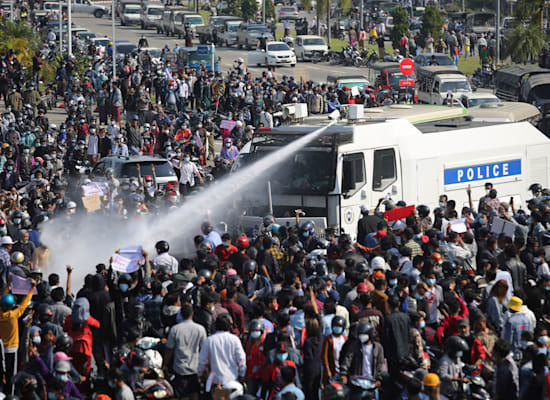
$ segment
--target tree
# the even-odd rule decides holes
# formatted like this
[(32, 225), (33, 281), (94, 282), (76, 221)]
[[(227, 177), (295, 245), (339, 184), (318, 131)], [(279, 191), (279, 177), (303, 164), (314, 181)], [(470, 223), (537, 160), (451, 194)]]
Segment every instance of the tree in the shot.
[(537, 60), (538, 56), (545, 44), (545, 36), (539, 25), (533, 24), (526, 28), (523, 24), (518, 24), (514, 30), (512, 31), (505, 44), (504, 49), (504, 56), (506, 57), (510, 56), (513, 61), (520, 62), (524, 64), (531, 60)]
[(408, 27), (409, 29), (408, 13), (401, 7), (397, 7), (391, 12), (393, 19), (394, 26), (391, 30), (390, 34), (392, 41), (392, 45), (394, 49), (399, 49), (400, 45), (400, 40), (404, 33), (408, 34), (409, 32)]
[(266, 18), (266, 19), (271, 17), (272, 18), (275, 20), (276, 20), (276, 14), (274, 5), (272, 0), (265, 0)]
[(258, 10), (257, 9), (257, 5), (256, 0), (242, 0), (240, 13), (242, 17), (246, 20), (254, 19), (255, 16)]
[[(321, 27), (320, 21), (325, 18), (326, 14), (328, 0), (317, 0), (315, 6), (316, 15), (317, 19), (316, 30), (317, 28), (317, 35), (320, 35), (320, 25)], [(311, 0), (302, 0), (302, 6), (303, 4), (305, 10), (309, 12), (311, 8)]]
[(25, 22), (21, 21), (14, 23), (5, 18), (4, 18), (0, 24), (0, 52), (5, 53), (9, 50), (14, 50), (19, 60), (25, 64), (28, 68), (32, 63), (32, 58), (36, 50), (40, 49), (41, 45), (41, 41), (38, 35), (33, 32), (31, 25)]
[(428, 37), (428, 33), (431, 34), (433, 39), (434, 39), (434, 43), (437, 43), (441, 37), (442, 33), (443, 23), (440, 11), (437, 7), (432, 5), (428, 5), (425, 9), (425, 12), (422, 18), (422, 25), (420, 33), (420, 41), (419, 45), (423, 45), (425, 43), (425, 39)]

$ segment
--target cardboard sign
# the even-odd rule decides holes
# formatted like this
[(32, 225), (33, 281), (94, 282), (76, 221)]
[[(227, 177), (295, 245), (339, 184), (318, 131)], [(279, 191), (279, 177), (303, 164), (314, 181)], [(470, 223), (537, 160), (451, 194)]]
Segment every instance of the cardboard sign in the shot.
[[(14, 274), (10, 272), (11, 279), (12, 281), (11, 286), (11, 290), (12, 294), (19, 295), (26, 295), (31, 288), (31, 282), (30, 278), (24, 278)], [(33, 293), (34, 295), (37, 294), (37, 290), (35, 286)]]
[(88, 212), (93, 212), (101, 209), (102, 207), (100, 196), (99, 194), (93, 194), (91, 195), (86, 197), (82, 197), (82, 201), (84, 206)]
[(409, 216), (414, 215), (415, 209), (415, 205), (410, 205), (412, 206), (402, 207), (397, 207), (384, 213), (384, 219), (388, 221), (389, 222), (399, 220), (405, 218)]
[(351, 92), (352, 96), (360, 96), (360, 94), (359, 90), (357, 86), (354, 86), (351, 88)]
[(226, 129), (231, 130), (235, 127), (236, 123), (236, 121), (230, 120), (222, 120), (220, 124), (220, 128), (222, 129)]

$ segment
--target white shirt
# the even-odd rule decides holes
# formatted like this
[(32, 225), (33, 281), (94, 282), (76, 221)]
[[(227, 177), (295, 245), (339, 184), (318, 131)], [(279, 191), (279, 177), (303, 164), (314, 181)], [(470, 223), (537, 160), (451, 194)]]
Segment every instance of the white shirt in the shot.
[(514, 293), (513, 290), (513, 283), (511, 275), (508, 271), (505, 271), (498, 269), (496, 273), (496, 277), (494, 281), (493, 280), (493, 285), (500, 280), (504, 280), (507, 282), (508, 286), (508, 291), (506, 296), (505, 303), (509, 302), (511, 298), (512, 298)]
[(166, 253), (161, 254), (154, 258), (153, 260), (153, 264), (155, 267), (159, 267), (163, 265), (165, 265), (169, 267), (174, 274), (178, 272), (179, 263), (178, 262), (174, 257), (170, 255), (166, 252)]
[(187, 182), (190, 186), (194, 186), (195, 184), (194, 177), (198, 174), (198, 170), (196, 166), (193, 162), (189, 162), (185, 163), (184, 161), (184, 163), (180, 165), (180, 183), (183, 184), (187, 184)]
[(537, 269), (537, 277), (540, 278), (544, 274), (550, 274), (550, 269), (547, 263), (545, 262), (541, 264), (540, 264)]
[(211, 371), (216, 374), (216, 381), (223, 385), (238, 380), (239, 376), (245, 376), (246, 370), (246, 356), (239, 338), (233, 334), (228, 332), (216, 332), (215, 334), (207, 338), (204, 342), (199, 355), (199, 359), (198, 376), (202, 375), (208, 363)]
[(334, 352), (334, 359), (335, 363), (336, 373), (339, 373), (339, 359), (341, 350), (345, 342), (344, 336), (342, 333), (340, 336), (336, 336), (332, 335)]
[(373, 367), (372, 369), (373, 363), (373, 344), (371, 343), (372, 344), (362, 345), (363, 353), (363, 361), (362, 376), (370, 378), (374, 378), (372, 373)]
[(96, 155), (99, 153), (98, 148), (98, 138), (100, 138), (96, 135), (89, 135), (88, 138), (88, 145), (87, 154), (90, 155)]
[(265, 128), (273, 128), (273, 119), (272, 115), (268, 112), (262, 111), (261, 116), (261, 121), (263, 124)]

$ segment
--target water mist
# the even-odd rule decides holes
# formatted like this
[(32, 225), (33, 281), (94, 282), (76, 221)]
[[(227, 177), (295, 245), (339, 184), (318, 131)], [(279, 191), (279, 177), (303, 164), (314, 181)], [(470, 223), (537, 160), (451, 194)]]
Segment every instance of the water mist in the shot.
[[(123, 222), (109, 217), (89, 215), (76, 216), (71, 222), (60, 217), (44, 225), (41, 240), (51, 250), (52, 258), (45, 274), (58, 273), (62, 278), (66, 276), (65, 265), (73, 266), (73, 280), (75, 288), (80, 288), (85, 275), (95, 273), (95, 264), (100, 263), (107, 263), (115, 249), (122, 246), (142, 244), (147, 251), (153, 248), (157, 240), (167, 240), (171, 245), (171, 253), (184, 254), (191, 257), (195, 254), (192, 242), (193, 237), (200, 233), (200, 226), (207, 216), (222, 216), (232, 203), (232, 199), (250, 185), (254, 184), (274, 166), (284, 160), (316, 138), (335, 122), (335, 120), (326, 126), (318, 129), (264, 157), (256, 162), (221, 180), (209, 188), (186, 200), (181, 208), (163, 215), (154, 220), (140, 217)], [(151, 260), (157, 254), (153, 250), (149, 252)]]

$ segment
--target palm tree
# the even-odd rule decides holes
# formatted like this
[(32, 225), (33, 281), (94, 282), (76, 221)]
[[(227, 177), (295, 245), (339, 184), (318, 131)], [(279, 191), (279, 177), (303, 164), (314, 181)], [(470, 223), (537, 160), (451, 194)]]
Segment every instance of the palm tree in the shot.
[(0, 53), (5, 53), (10, 50), (14, 50), (19, 60), (28, 66), (32, 63), (32, 58), (33, 54), (41, 45), (41, 41), (38, 35), (34, 32), (29, 24), (25, 22), (19, 22), (15, 23), (5, 19), (0, 24)]
[(511, 57), (513, 61), (520, 62), (525, 64), (529, 61), (537, 60), (538, 56), (545, 44), (544, 38), (544, 34), (539, 25), (533, 24), (526, 28), (523, 24), (518, 24), (507, 40), (504, 47), (505, 55)]

